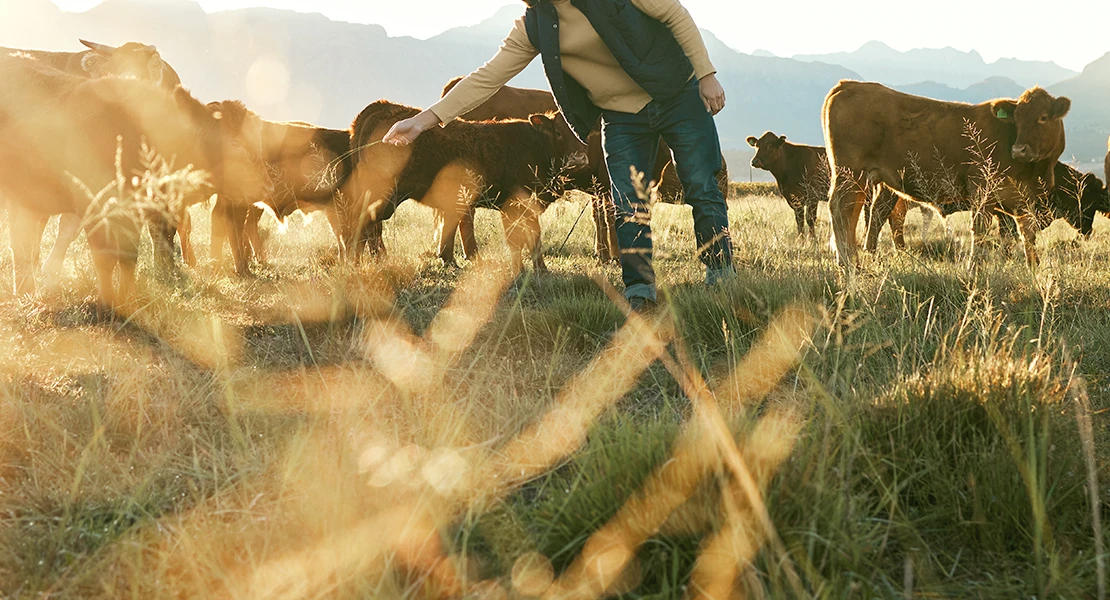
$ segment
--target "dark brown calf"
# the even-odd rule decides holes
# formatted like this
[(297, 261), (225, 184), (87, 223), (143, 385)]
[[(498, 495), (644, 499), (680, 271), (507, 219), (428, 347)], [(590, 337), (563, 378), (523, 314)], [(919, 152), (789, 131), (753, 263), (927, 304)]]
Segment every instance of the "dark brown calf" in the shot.
[(798, 236), (807, 235), (815, 239), (815, 226), (818, 201), (827, 200), (829, 175), (825, 148), (795, 144), (786, 141), (786, 136), (779, 136), (769, 131), (758, 138), (749, 135), (746, 142), (757, 151), (751, 162), (752, 167), (769, 171), (774, 177), (781, 193), (795, 214)]
[(366, 249), (373, 254), (384, 252), (381, 222), (372, 218), (372, 211), (387, 201), (396, 184), (396, 179), (411, 155), (412, 146), (398, 147), (383, 143), (382, 139), (395, 123), (420, 113), (420, 109), (380, 100), (365, 107), (352, 123), (350, 137), (350, 175), (340, 189), (342, 202), (336, 205), (333, 227), (339, 240), (341, 256), (356, 260)]
[[(379, 223), (391, 217), (399, 203), (410, 198), (432, 207), (439, 212), (448, 231), (453, 230), (462, 218), (478, 206), (501, 210), (508, 241), (517, 267), (521, 262), (521, 252), (529, 251), (536, 270), (545, 270), (540, 247), (539, 216), (548, 205), (563, 193), (564, 175), (585, 166), (585, 157), (577, 140), (567, 136), (558, 123), (559, 115), (534, 115), (527, 120), (471, 122), (458, 120), (425, 132), (408, 148), (396, 148), (377, 145), (364, 150), (352, 181), (365, 172), (385, 185), (379, 188), (386, 193), (371, 196), (366, 204), (368, 221)], [(381, 123), (416, 110), (382, 101), (368, 107), (363, 116), (367, 122)]]

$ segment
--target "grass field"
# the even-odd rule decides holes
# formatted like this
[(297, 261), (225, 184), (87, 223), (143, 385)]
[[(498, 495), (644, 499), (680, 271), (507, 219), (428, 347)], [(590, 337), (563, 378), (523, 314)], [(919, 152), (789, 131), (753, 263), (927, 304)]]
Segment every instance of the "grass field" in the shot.
[[(544, 216), (548, 274), (511, 281), (491, 264), (450, 271), (429, 260), (431, 214), (410, 202), (386, 227), (387, 258), (355, 267), (337, 264), (327, 222), (295, 215), (284, 232), (268, 227), (271, 262), (244, 281), (208, 259), (175, 280), (141, 271), (141, 306), (129, 319), (103, 320), (94, 311), (95, 280), (85, 244), (75, 245), (61, 283), (30, 298), (0, 298), (0, 597), (422, 598), (472, 593), (473, 597), (786, 598), (1094, 598), (1098, 592), (1102, 526), (1091, 500), (1103, 506), (1110, 444), (1105, 410), (1110, 404), (1110, 224), (1101, 217), (1089, 242), (1058, 222), (1039, 241), (1043, 267), (1031, 274), (1017, 250), (995, 249), (969, 270), (967, 218), (952, 218), (953, 236), (922, 241), (913, 212), (906, 233), (912, 252), (897, 253), (888, 241), (848, 279), (839, 273), (828, 245), (827, 212), (819, 223), (819, 243), (796, 239), (792, 214), (781, 199), (744, 196), (730, 207), (739, 278), (716, 288), (704, 288), (687, 207), (658, 205), (653, 216), (658, 268), (668, 307), (656, 321), (629, 323), (603, 288), (620, 283), (618, 269), (594, 264), (589, 214), (562, 245), (583, 205), (580, 197), (556, 204)], [(499, 219), (483, 210), (477, 224), (487, 257), (505, 254)], [(197, 208), (195, 242), (208, 244), (207, 220)]]

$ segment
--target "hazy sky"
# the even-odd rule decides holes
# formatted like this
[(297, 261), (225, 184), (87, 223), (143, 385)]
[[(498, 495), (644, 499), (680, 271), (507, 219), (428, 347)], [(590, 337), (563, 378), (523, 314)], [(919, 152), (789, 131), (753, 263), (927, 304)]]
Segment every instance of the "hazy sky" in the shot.
[[(746, 52), (762, 48), (781, 56), (853, 50), (875, 38), (897, 49), (952, 46), (961, 50), (977, 49), (988, 62), (1004, 56), (1031, 60), (1051, 60), (1076, 71), (1110, 50), (1110, 0), (1072, 0), (1060, 3), (1043, 0), (927, 0), (923, 2), (903, 2), (899, 0), (683, 0), (700, 26), (710, 30), (733, 48)], [(476, 23), (505, 5), (524, 7), (519, 0), (198, 0), (206, 10), (213, 11), (255, 6), (266, 6), (309, 12), (321, 12), (336, 20), (382, 24), (390, 34), (426, 38), (451, 27)], [(101, 0), (53, 0), (66, 10), (86, 10)]]

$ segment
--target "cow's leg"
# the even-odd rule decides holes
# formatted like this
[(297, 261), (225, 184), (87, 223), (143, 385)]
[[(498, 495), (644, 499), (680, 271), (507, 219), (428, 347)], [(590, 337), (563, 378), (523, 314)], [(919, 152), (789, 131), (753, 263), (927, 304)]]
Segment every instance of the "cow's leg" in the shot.
[(14, 291), (16, 295), (33, 294), (36, 288), (35, 277), (43, 233), (49, 217), (33, 212), (9, 202), (9, 234), (13, 261)]
[(857, 261), (858, 246), (856, 236), (856, 227), (860, 210), (866, 202), (866, 195), (858, 182), (850, 180), (847, 176), (834, 172), (830, 182), (829, 202), (834, 240), (836, 248), (838, 264), (843, 267), (855, 265)]
[(526, 238), (526, 248), (531, 254), (534, 273), (547, 273), (548, 269), (543, 258), (542, 245), (542, 233), (540, 219), (544, 208), (538, 201), (530, 197), (527, 202), (524, 223)]
[(453, 239), (454, 231), (449, 234), (445, 231), (445, 219), (444, 221), (445, 212), (433, 207), (433, 245), (437, 257), (441, 257), (443, 249), (447, 244), (445, 237), (451, 237), (452, 257), (454, 246)]
[(591, 210), (595, 228), (595, 255), (599, 263), (605, 264), (611, 260), (608, 244), (608, 229), (604, 204), (604, 197), (599, 193), (591, 196)]
[(384, 255), (386, 251), (384, 244), (383, 233), (383, 225), (381, 221), (370, 221), (363, 226), (360, 238), (357, 247), (360, 249), (365, 247), (369, 254), (376, 257)]
[(1022, 215), (1016, 218), (1017, 224), (1022, 236), (1027, 265), (1032, 269), (1036, 269), (1038, 265), (1038, 259), (1035, 247), (1037, 234), (1039, 229), (1037, 216), (1026, 211)]
[(617, 234), (617, 209), (609, 187), (595, 189), (595, 193), (592, 197), (592, 209), (595, 226), (595, 254), (600, 264), (606, 264), (612, 262), (620, 262), (620, 249)]
[(148, 229), (152, 240), (154, 264), (159, 271), (167, 274), (172, 272), (175, 264), (174, 251), (174, 241), (177, 231), (170, 220), (159, 214), (151, 216), (148, 221)]
[(935, 211), (929, 206), (919, 202), (918, 207), (921, 213), (922, 220), (921, 231), (921, 237), (922, 243), (927, 242), (933, 226), (936, 215)]
[(601, 196), (600, 199), (603, 210), (603, 223), (606, 233), (604, 243), (607, 248), (608, 257), (608, 262), (616, 263), (620, 263), (621, 252), (618, 234), (617, 216), (618, 212), (614, 198), (611, 192)]
[(908, 205), (905, 199), (888, 192), (895, 197), (894, 205), (887, 219), (890, 225), (893, 241), (896, 248), (900, 250), (905, 250), (904, 227), (905, 220), (908, 209)]
[(212, 210), (211, 219), (210, 259), (215, 260), (219, 259), (222, 254), (224, 244), (228, 242), (230, 225), (226, 207), (227, 201), (221, 197), (218, 197)]
[(81, 217), (75, 213), (60, 214), (57, 237), (51, 251), (42, 268), (44, 276), (49, 280), (57, 280), (64, 268), (64, 262), (68, 249), (81, 233)]
[(137, 247), (130, 247), (126, 244), (122, 244), (118, 261), (119, 271), (118, 284), (116, 298), (117, 306), (125, 304), (132, 298), (135, 285), (135, 275), (138, 255)]
[(324, 211), (333, 235), (336, 239), (338, 248), (338, 254), (341, 259), (345, 256), (345, 251), (346, 236), (343, 229), (343, 218), (341, 215), (342, 205), (339, 199), (326, 207)]
[(88, 238), (93, 264), (97, 275), (98, 293), (98, 306), (103, 309), (111, 310), (116, 304), (116, 297), (113, 280), (118, 254), (115, 249), (102, 231), (89, 232)]
[(865, 228), (869, 231), (875, 216), (874, 213), (874, 207), (872, 203), (872, 198), (868, 198), (862, 206), (862, 211)]
[(464, 255), (467, 260), (473, 262), (480, 260), (480, 256), (475, 233), (475, 215), (476, 209), (471, 206), (461, 217), (458, 229), (461, 239)]
[(808, 227), (809, 237), (812, 241), (816, 239), (816, 227), (815, 229), (818, 207), (818, 200), (811, 198), (806, 200), (806, 222)]
[(241, 276), (249, 275), (247, 242), (244, 229), (247, 213), (246, 207), (234, 205), (230, 202), (226, 202), (213, 213), (219, 212), (227, 225), (227, 232), (231, 248), (236, 273)]
[(993, 219), (998, 221), (998, 235), (997, 244), (999, 248), (1004, 254), (1008, 256), (1012, 255), (1015, 243), (1019, 240), (1019, 236), (1018, 225), (1015, 218), (1001, 211), (995, 211), (992, 216), (980, 217), (986, 221), (981, 229), (988, 232), (992, 231)]
[(605, 226), (608, 232), (607, 241), (609, 256), (609, 262), (619, 263), (621, 254), (617, 228), (617, 208), (614, 199), (611, 194), (602, 195), (602, 202), (604, 210), (604, 220)]
[(993, 215), (997, 218), (999, 226), (999, 235), (1003, 243), (1011, 243), (1018, 238), (1018, 226), (1015, 219), (1006, 213), (998, 212)]
[(790, 205), (794, 213), (796, 224), (796, 228), (798, 237), (801, 238), (805, 236), (805, 221), (806, 217), (805, 212), (806, 208), (804, 202), (789, 202)]
[(892, 207), (880, 205), (883, 201), (879, 194), (874, 194), (873, 201), (874, 205), (864, 207), (865, 218), (866, 240), (864, 246), (865, 251), (870, 252), (874, 252), (877, 250), (878, 242), (883, 227), (892, 211)]
[[(98, 277), (99, 306), (106, 309), (113, 309), (121, 306), (131, 298), (135, 280), (135, 269), (138, 257), (139, 230), (131, 222), (114, 222), (110, 228), (101, 227), (87, 233), (95, 269)], [(118, 286), (113, 284), (113, 277), (117, 264), (120, 268)]]
[(531, 197), (519, 197), (508, 200), (502, 208), (502, 218), (506, 237), (510, 250), (513, 268), (518, 271), (523, 268), (523, 254), (526, 250), (531, 256), (535, 271), (542, 272), (547, 270), (542, 255), (539, 216), (541, 211)]
[(971, 252), (970, 261), (973, 263), (980, 259), (984, 254), (986, 249), (991, 224), (993, 223), (993, 212), (980, 208), (972, 211), (972, 229)]
[(247, 210), (244, 225), (244, 231), (246, 239), (250, 247), (253, 252), (253, 256), (260, 265), (266, 265), (267, 259), (260, 233), (259, 224), (264, 212), (262, 209), (252, 205)]
[(435, 238), (437, 255), (444, 266), (457, 267), (457, 263), (455, 259), (455, 234), (460, 225), (461, 220), (459, 211), (449, 208), (445, 210), (434, 209), (436, 227)]
[(183, 262), (190, 267), (195, 267), (196, 263), (196, 256), (193, 244), (191, 239), (192, 227), (190, 211), (186, 208), (181, 213), (179, 220), (177, 232), (181, 247)]

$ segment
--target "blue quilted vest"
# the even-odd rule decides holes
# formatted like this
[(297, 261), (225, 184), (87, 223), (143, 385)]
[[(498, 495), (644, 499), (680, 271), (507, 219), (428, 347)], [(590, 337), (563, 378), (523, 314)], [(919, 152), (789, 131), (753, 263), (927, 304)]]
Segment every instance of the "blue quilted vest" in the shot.
[[(655, 100), (667, 100), (679, 94), (693, 74), (693, 67), (681, 46), (667, 26), (642, 12), (628, 0), (570, 0), (587, 18), (625, 72)], [(546, 75), (557, 104), (577, 137), (584, 141), (600, 116), (601, 110), (591, 102), (584, 87), (563, 71), (560, 58), (559, 23), (557, 9), (546, 0), (533, 0), (525, 13), (526, 30), (531, 43), (540, 53)]]

